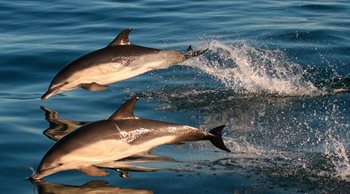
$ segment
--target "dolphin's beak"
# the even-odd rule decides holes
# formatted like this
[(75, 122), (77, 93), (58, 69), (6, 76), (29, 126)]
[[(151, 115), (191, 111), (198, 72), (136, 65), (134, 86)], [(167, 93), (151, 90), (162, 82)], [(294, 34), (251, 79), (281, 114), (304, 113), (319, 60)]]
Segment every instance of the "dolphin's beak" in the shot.
[(45, 100), (54, 95), (58, 93), (62, 92), (62, 87), (68, 83), (69, 82), (66, 82), (64, 83), (54, 87), (50, 87), (46, 93), (42, 95), (41, 100)]
[(41, 181), (41, 179), (37, 177), (39, 176), (35, 174), (35, 175), (32, 176), (27, 179), (30, 180), (32, 182), (37, 183)]
[(67, 83), (68, 82), (64, 83), (55, 87), (50, 87), (46, 93), (42, 95), (41, 100), (45, 100), (54, 95), (58, 93), (62, 92), (62, 87), (67, 84)]
[(47, 92), (42, 95), (41, 100), (45, 100), (54, 95), (58, 93), (58, 89), (56, 88), (52, 88), (54, 89), (49, 89)]

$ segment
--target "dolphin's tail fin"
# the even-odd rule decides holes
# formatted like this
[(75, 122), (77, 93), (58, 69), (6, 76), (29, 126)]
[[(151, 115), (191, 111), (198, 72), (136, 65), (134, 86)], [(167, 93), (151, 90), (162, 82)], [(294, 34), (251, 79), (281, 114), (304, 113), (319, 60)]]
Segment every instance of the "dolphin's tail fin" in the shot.
[(198, 56), (206, 52), (208, 49), (195, 51), (193, 50), (191, 44), (187, 49), (186, 53), (185, 54), (186, 59), (187, 59)]
[(218, 148), (224, 150), (228, 152), (231, 152), (226, 146), (223, 141), (222, 136), (222, 131), (225, 126), (226, 125), (221, 125), (223, 126), (219, 126), (210, 130), (209, 132), (210, 136), (208, 136), (208, 138), (212, 144), (216, 146)]

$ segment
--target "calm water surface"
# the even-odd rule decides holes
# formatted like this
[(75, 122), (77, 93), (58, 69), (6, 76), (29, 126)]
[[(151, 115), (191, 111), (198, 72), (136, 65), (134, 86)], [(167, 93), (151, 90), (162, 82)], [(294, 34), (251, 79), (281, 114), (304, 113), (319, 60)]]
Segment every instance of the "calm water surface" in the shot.
[[(93, 2), (60, 0), (56, 1), (8, 1), (0, 0), (0, 46), (1, 50), (0, 71), (0, 111), (1, 117), (0, 138), (0, 167), (1, 193), (75, 193), (92, 192), (111, 193), (124, 192), (147, 193), (350, 193), (350, 4), (348, 0), (324, 1), (180, 1), (137, 1), (119, 2), (106, 0)], [(155, 167), (167, 167), (186, 168), (192, 172), (162, 171), (144, 173), (131, 171), (128, 179), (121, 178), (117, 172), (111, 170), (107, 177), (90, 177), (75, 171), (62, 172), (45, 178), (45, 182), (35, 185), (25, 179), (32, 174), (30, 167), (35, 169), (46, 152), (54, 143), (52, 134), (44, 130), (51, 128), (61, 129), (70, 125), (72, 130), (85, 122), (105, 119), (126, 100), (134, 95), (141, 96), (135, 111), (140, 117), (196, 126), (206, 130), (219, 125), (226, 124), (224, 140), (233, 153), (225, 153), (215, 148), (207, 141), (157, 147), (151, 154), (176, 160), (179, 162), (155, 162), (148, 165)], [(104, 47), (123, 29), (129, 27), (134, 29), (130, 36), (132, 42), (154, 48), (184, 50), (190, 45), (197, 49), (210, 48), (206, 55), (166, 69), (151, 72), (112, 85), (109, 90), (95, 93), (79, 90), (63, 93), (43, 102), (38, 99), (46, 90), (52, 78), (62, 67), (83, 54)], [(50, 113), (58, 113), (58, 117), (50, 117)]]

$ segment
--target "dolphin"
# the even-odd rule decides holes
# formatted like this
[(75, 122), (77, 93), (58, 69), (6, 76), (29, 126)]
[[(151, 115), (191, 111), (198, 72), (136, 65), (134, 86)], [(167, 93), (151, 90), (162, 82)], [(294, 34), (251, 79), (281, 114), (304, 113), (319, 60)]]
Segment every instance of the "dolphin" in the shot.
[[(148, 167), (133, 165), (132, 164), (164, 162), (179, 162), (179, 161), (169, 158), (152, 154), (153, 150), (149, 150), (143, 153), (139, 153), (123, 159), (116, 161), (111, 162), (103, 166), (104, 168), (108, 168), (119, 172), (120, 177), (124, 178), (128, 178), (130, 175), (129, 171), (144, 172), (149, 172), (163, 170), (188, 171), (184, 169), (172, 168), (160, 168)], [(51, 110), (43, 106), (39, 107), (45, 111), (45, 119), (50, 123), (50, 127), (43, 132), (45, 136), (46, 136), (52, 140), (57, 141), (66, 135), (70, 133), (85, 124), (90, 123), (85, 121), (76, 121), (57, 117), (59, 113), (53, 110)]]
[(189, 141), (209, 140), (214, 146), (226, 151), (230, 151), (224, 144), (221, 135), (222, 130), (225, 126), (220, 126), (212, 129), (208, 132), (190, 126), (174, 124), (165, 122), (140, 118), (136, 117), (133, 113), (134, 108), (138, 98), (134, 96), (124, 104), (114, 113), (107, 119), (94, 122), (85, 125), (64, 136), (63, 138), (57, 141), (45, 155), (41, 161), (36, 171), (31, 178), (37, 180), (47, 176), (61, 171), (70, 170), (79, 170), (84, 173), (91, 176), (104, 176), (109, 173), (100, 168), (108, 167), (108, 164), (114, 161), (120, 160), (151, 149), (157, 146), (182, 142)]
[(103, 180), (92, 180), (87, 183), (80, 186), (68, 185), (55, 184), (42, 181), (33, 182), (38, 188), (38, 193), (41, 194), (82, 194), (80, 193), (89, 194), (94, 194), (98, 193), (103, 194), (153, 194), (153, 191), (144, 189), (123, 188), (111, 186), (107, 186), (108, 182)]
[(82, 88), (91, 91), (97, 91), (107, 89), (109, 84), (127, 79), (144, 73), (152, 70), (168, 68), (169, 66), (180, 63), (192, 57), (198, 56), (208, 50), (193, 51), (190, 45), (185, 53), (173, 50), (163, 50), (131, 44), (128, 37), (132, 29), (128, 28), (120, 32), (120, 33), (109, 45), (104, 48), (91, 52), (75, 60), (62, 69), (54, 78), (50, 84), (46, 93), (42, 95), (41, 100), (44, 100), (56, 94), (66, 91)]

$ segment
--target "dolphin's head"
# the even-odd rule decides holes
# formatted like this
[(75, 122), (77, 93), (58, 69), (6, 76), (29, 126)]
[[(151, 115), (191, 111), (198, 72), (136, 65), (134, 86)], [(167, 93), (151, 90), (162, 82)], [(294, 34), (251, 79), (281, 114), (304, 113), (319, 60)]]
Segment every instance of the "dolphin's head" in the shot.
[(30, 177), (33, 180), (41, 180), (42, 178), (55, 173), (61, 171), (62, 171), (60, 167), (61, 166), (55, 166), (50, 168), (44, 169), (40, 169)]
[(68, 82), (60, 83), (56, 83), (53, 81), (50, 85), (47, 91), (47, 92), (42, 95), (41, 100), (45, 100), (50, 97), (54, 95), (62, 92), (66, 90), (63, 90), (63, 87), (68, 84)]
[(49, 151), (44, 157), (41, 161), (37, 169), (37, 171), (31, 178), (35, 180), (39, 180), (44, 177), (49, 175), (63, 170), (63, 168), (66, 168), (63, 161), (61, 161), (61, 153), (59, 153), (55, 151)]
[(76, 88), (77, 88), (75, 84), (74, 86), (76, 80), (73, 80), (70, 74), (62, 70), (62, 71), (57, 74), (50, 84), (48, 89), (46, 93), (42, 95), (41, 100), (45, 100), (54, 95), (62, 92), (72, 90)]

